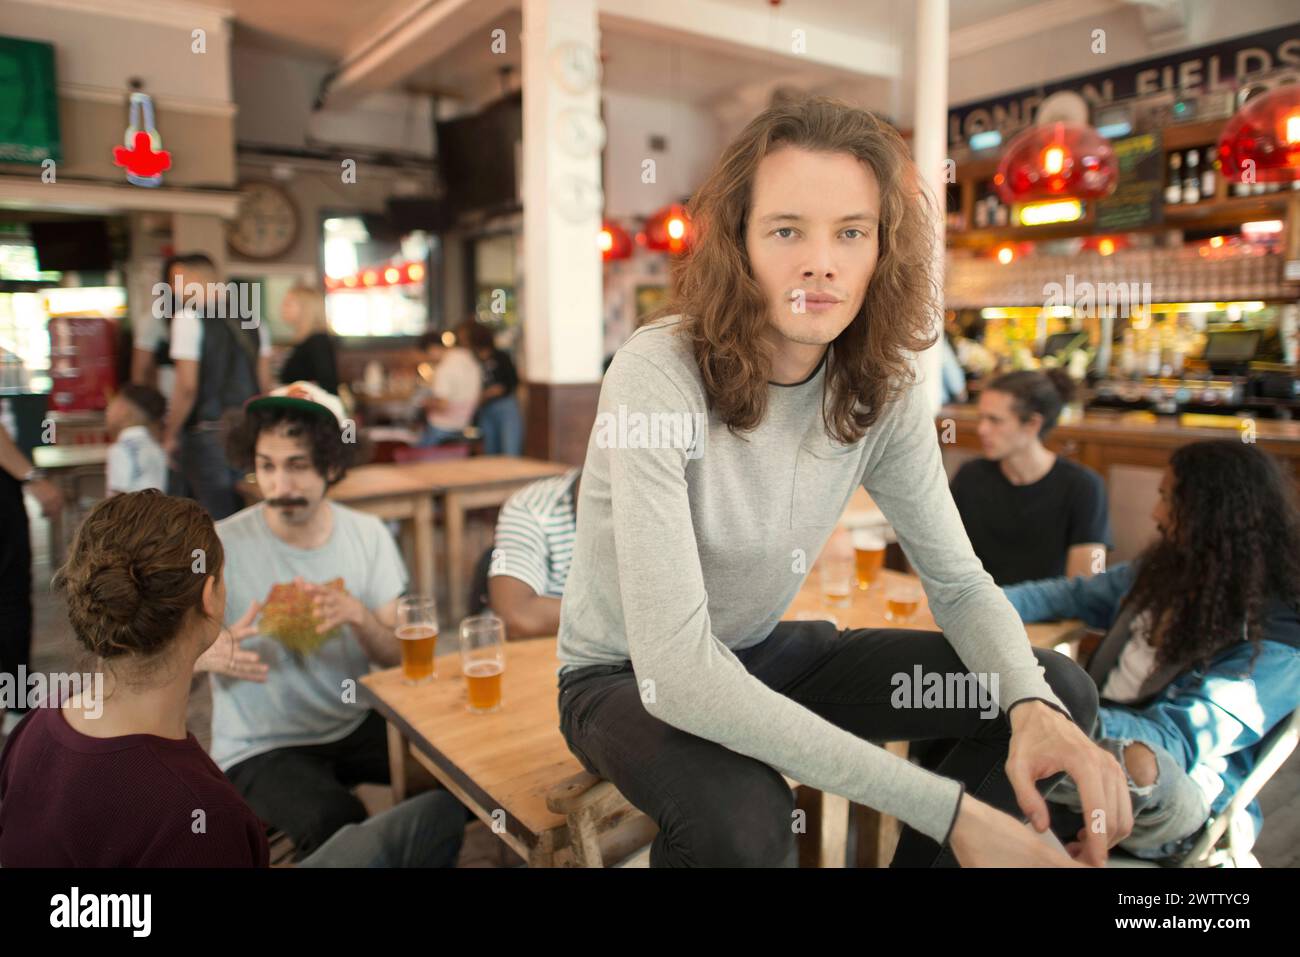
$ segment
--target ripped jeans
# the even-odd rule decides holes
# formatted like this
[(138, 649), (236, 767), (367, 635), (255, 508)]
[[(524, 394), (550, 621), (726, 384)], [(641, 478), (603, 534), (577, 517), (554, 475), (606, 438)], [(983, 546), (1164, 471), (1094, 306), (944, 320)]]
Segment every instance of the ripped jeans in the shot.
[[(1169, 860), (1182, 858), (1191, 849), (1210, 813), (1210, 808), (1202, 791), (1169, 753), (1158, 745), (1144, 741), (1139, 741), (1155, 755), (1157, 773), (1155, 782), (1147, 786), (1137, 786), (1129, 772), (1124, 755), (1125, 748), (1134, 741), (1106, 738), (1096, 742), (1118, 758), (1127, 778), (1134, 816), (1133, 831), (1118, 846), (1132, 855), (1149, 860)], [(1079, 793), (1072, 779), (1065, 776), (1046, 794), (1047, 800), (1083, 814)], [(1088, 824), (1085, 814), (1082, 826)]]

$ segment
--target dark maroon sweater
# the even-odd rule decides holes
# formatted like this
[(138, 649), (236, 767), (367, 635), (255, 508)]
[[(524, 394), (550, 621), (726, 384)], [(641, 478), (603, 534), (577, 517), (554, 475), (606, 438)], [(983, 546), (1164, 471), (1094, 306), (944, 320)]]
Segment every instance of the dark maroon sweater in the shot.
[(184, 742), (143, 733), (102, 739), (86, 736), (70, 727), (59, 708), (35, 708), (13, 731), (0, 758), (0, 867), (267, 867), (268, 849), (264, 826), (190, 733)]

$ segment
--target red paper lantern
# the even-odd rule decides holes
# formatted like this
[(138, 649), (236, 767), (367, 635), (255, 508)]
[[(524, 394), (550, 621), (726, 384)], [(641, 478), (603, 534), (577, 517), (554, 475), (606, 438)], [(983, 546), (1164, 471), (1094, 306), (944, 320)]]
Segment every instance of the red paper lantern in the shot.
[(1255, 183), (1288, 183), (1300, 178), (1300, 84), (1290, 83), (1251, 98), (1237, 111), (1225, 126), (1217, 144), (1222, 173), (1234, 182), (1251, 182), (1251, 173)]
[(633, 250), (632, 240), (628, 232), (615, 222), (607, 220), (602, 223), (602, 229), (598, 238), (598, 244), (605, 262), (631, 258)]
[(693, 227), (685, 207), (676, 202), (657, 211), (648, 218), (645, 228), (645, 244), (648, 249), (673, 253), (680, 253), (689, 248), (692, 238)]
[(1065, 122), (1056, 122), (1029, 128), (1015, 137), (1005, 151), (993, 184), (1002, 198), (1009, 204), (1064, 197), (1095, 199), (1109, 195), (1116, 188), (1119, 173), (1118, 162), (1108, 141), (1093, 128)]

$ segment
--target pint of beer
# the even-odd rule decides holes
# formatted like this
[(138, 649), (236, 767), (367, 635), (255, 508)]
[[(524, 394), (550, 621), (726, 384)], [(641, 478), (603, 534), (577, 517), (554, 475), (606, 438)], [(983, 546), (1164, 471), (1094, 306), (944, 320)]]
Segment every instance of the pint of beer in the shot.
[(868, 590), (877, 579), (884, 563), (886, 544), (885, 540), (878, 530), (867, 528), (854, 530), (853, 536), (856, 570), (857, 587), (862, 590)]
[(406, 683), (416, 685), (431, 681), (435, 676), (434, 662), (438, 630), (436, 606), (432, 599), (418, 596), (400, 598), (398, 606), (398, 627), (396, 633), (400, 645), (403, 677)]
[(494, 615), (489, 613), (465, 618), (460, 627), (462, 670), (466, 680), (467, 702), (468, 710), (475, 713), (487, 713), (499, 710), (502, 700), (502, 677), (504, 670), (504, 623)]
[(885, 591), (886, 605), (885, 618), (893, 623), (904, 624), (911, 620), (918, 610), (924, 594), (920, 585), (912, 581), (892, 582)]

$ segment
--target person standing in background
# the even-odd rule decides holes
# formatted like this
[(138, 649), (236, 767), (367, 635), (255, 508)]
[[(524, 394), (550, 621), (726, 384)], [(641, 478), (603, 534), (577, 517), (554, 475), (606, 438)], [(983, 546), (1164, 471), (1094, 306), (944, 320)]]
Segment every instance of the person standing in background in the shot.
[[(26, 669), (30, 663), (33, 619), (30, 531), (23, 493), (25, 488), (36, 497), (46, 517), (55, 515), (63, 506), (63, 497), (57, 486), (46, 478), (42, 471), (35, 468), (4, 427), (0, 427), (0, 623), (0, 675), (11, 674), (17, 682), (18, 668)], [(24, 710), (13, 709), (6, 712), (0, 728), (0, 737), (6, 736), (23, 716)]]
[(167, 285), (157, 309), (152, 297), (134, 324), (134, 332), (130, 379), (132, 383), (158, 389), (165, 399), (170, 399), (174, 378), (174, 368), (170, 354), (171, 322), (182, 296), (185, 268), (188, 257), (184, 255), (174, 255), (165, 260), (162, 271), (161, 282)]
[(338, 394), (339, 381), (336, 344), (327, 324), (324, 298), (321, 292), (299, 283), (291, 288), (285, 296), (281, 306), (281, 320), (292, 330), (294, 346), (279, 374), (280, 381), (285, 384), (300, 381), (314, 382), (330, 393)]
[(523, 442), (523, 425), (516, 394), (518, 375), (510, 355), (496, 346), (491, 330), (472, 318), (464, 323), (461, 330), (461, 338), (477, 357), (482, 369), (482, 388), (481, 399), (475, 422), (482, 433), (485, 454), (518, 456), (522, 454)]
[(460, 438), (464, 430), (471, 422), (477, 407), (482, 386), (482, 373), (474, 355), (460, 344), (450, 347), (444, 344), (440, 333), (430, 332), (420, 338), (420, 348), (434, 368), (431, 388), (417, 398), (425, 412), (426, 424), (419, 445), (423, 447), (437, 445)]
[(218, 284), (215, 266), (206, 256), (191, 256), (185, 260), (184, 291), (185, 309), (177, 309), (173, 320), (170, 354), (177, 370), (162, 444), (179, 481), (171, 493), (196, 498), (217, 521), (235, 513), (242, 506), (235, 485), (239, 474), (228, 464), (224, 448), (225, 418), (240, 411), (246, 401), (261, 392), (269, 392), (273, 383), (270, 370), (271, 342), (266, 324), (256, 320), (256, 328), (245, 328), (243, 318), (235, 316), (229, 284)]

